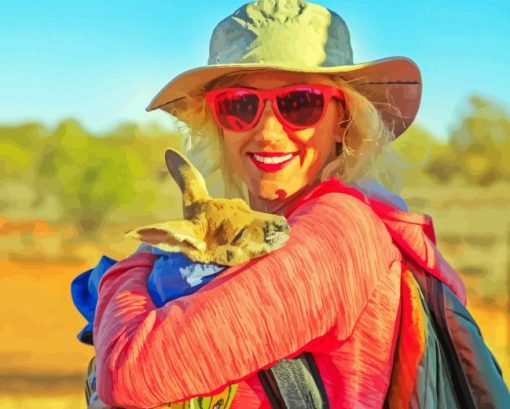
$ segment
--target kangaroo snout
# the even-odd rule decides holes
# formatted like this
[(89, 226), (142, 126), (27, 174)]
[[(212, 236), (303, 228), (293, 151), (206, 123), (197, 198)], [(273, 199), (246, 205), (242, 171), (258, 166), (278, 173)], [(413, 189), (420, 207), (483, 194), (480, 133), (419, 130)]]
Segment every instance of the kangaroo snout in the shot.
[(289, 232), (289, 228), (288, 224), (286, 220), (281, 220), (283, 221), (276, 221), (272, 223), (272, 228), (275, 233), (279, 233), (284, 232), (282, 233), (287, 233)]
[(288, 240), (290, 231), (289, 225), (284, 217), (273, 216), (273, 219), (266, 222), (263, 229), (264, 237), (264, 241), (268, 244), (273, 248), (279, 247), (279, 246), (284, 244)]
[(289, 231), (289, 227), (287, 222), (284, 218), (283, 220), (278, 220), (267, 222), (266, 225), (267, 227), (265, 232), (267, 236), (268, 235), (269, 235), (281, 233), (288, 233)]

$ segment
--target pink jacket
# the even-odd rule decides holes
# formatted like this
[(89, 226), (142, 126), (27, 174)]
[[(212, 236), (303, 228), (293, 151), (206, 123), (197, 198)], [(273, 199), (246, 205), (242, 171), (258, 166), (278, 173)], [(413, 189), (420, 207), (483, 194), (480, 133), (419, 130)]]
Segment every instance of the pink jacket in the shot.
[(465, 291), (461, 281), (435, 247), (432, 225), (427, 216), (403, 212), (366, 197), (335, 179), (320, 184), (302, 198), (287, 214), (292, 236), (284, 247), (266, 256), (227, 270), (194, 294), (170, 302), (157, 309), (148, 293), (146, 283), (155, 257), (147, 253), (136, 254), (112, 267), (101, 281), (94, 330), (97, 364), (98, 395), (107, 403), (124, 407), (149, 407), (219, 392), (232, 382), (240, 384), (231, 408), (271, 408), (256, 374), (260, 369), (269, 367), (282, 358), (290, 358), (304, 351), (311, 352), (322, 377), (331, 408), (381, 408), (389, 385), (400, 314), (400, 283), (403, 267), (402, 252), (447, 284), (464, 303)]

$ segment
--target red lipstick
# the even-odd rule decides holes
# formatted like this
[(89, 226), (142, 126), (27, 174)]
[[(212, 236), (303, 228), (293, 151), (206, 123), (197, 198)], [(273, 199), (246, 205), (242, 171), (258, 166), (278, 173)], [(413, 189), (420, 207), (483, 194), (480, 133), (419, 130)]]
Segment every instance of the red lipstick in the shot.
[[(249, 152), (248, 155), (256, 167), (266, 172), (275, 172), (280, 170), (289, 164), (292, 159), (299, 153), (295, 152)], [(259, 160), (257, 160), (255, 156), (266, 158), (274, 158), (287, 156), (292, 155), (289, 159), (279, 163), (265, 163)]]

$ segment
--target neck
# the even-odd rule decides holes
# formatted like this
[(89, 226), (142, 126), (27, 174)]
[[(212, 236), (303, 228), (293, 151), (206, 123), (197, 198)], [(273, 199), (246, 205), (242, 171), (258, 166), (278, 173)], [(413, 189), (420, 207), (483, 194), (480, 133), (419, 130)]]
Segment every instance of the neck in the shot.
[(297, 192), (290, 196), (280, 199), (269, 200), (261, 198), (250, 193), (249, 195), (250, 207), (254, 210), (267, 213), (278, 215), (285, 215), (290, 208), (307, 192), (320, 182), (320, 178), (315, 180)]

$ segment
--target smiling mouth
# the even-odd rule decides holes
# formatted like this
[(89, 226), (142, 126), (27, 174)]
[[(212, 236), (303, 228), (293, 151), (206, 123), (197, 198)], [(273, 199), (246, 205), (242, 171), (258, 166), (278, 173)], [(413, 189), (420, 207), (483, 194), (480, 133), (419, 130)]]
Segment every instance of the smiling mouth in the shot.
[(289, 164), (292, 160), (292, 159), (298, 155), (298, 152), (282, 153), (284, 152), (249, 152), (248, 155), (254, 164), (260, 169), (267, 172), (275, 172), (281, 169)]

